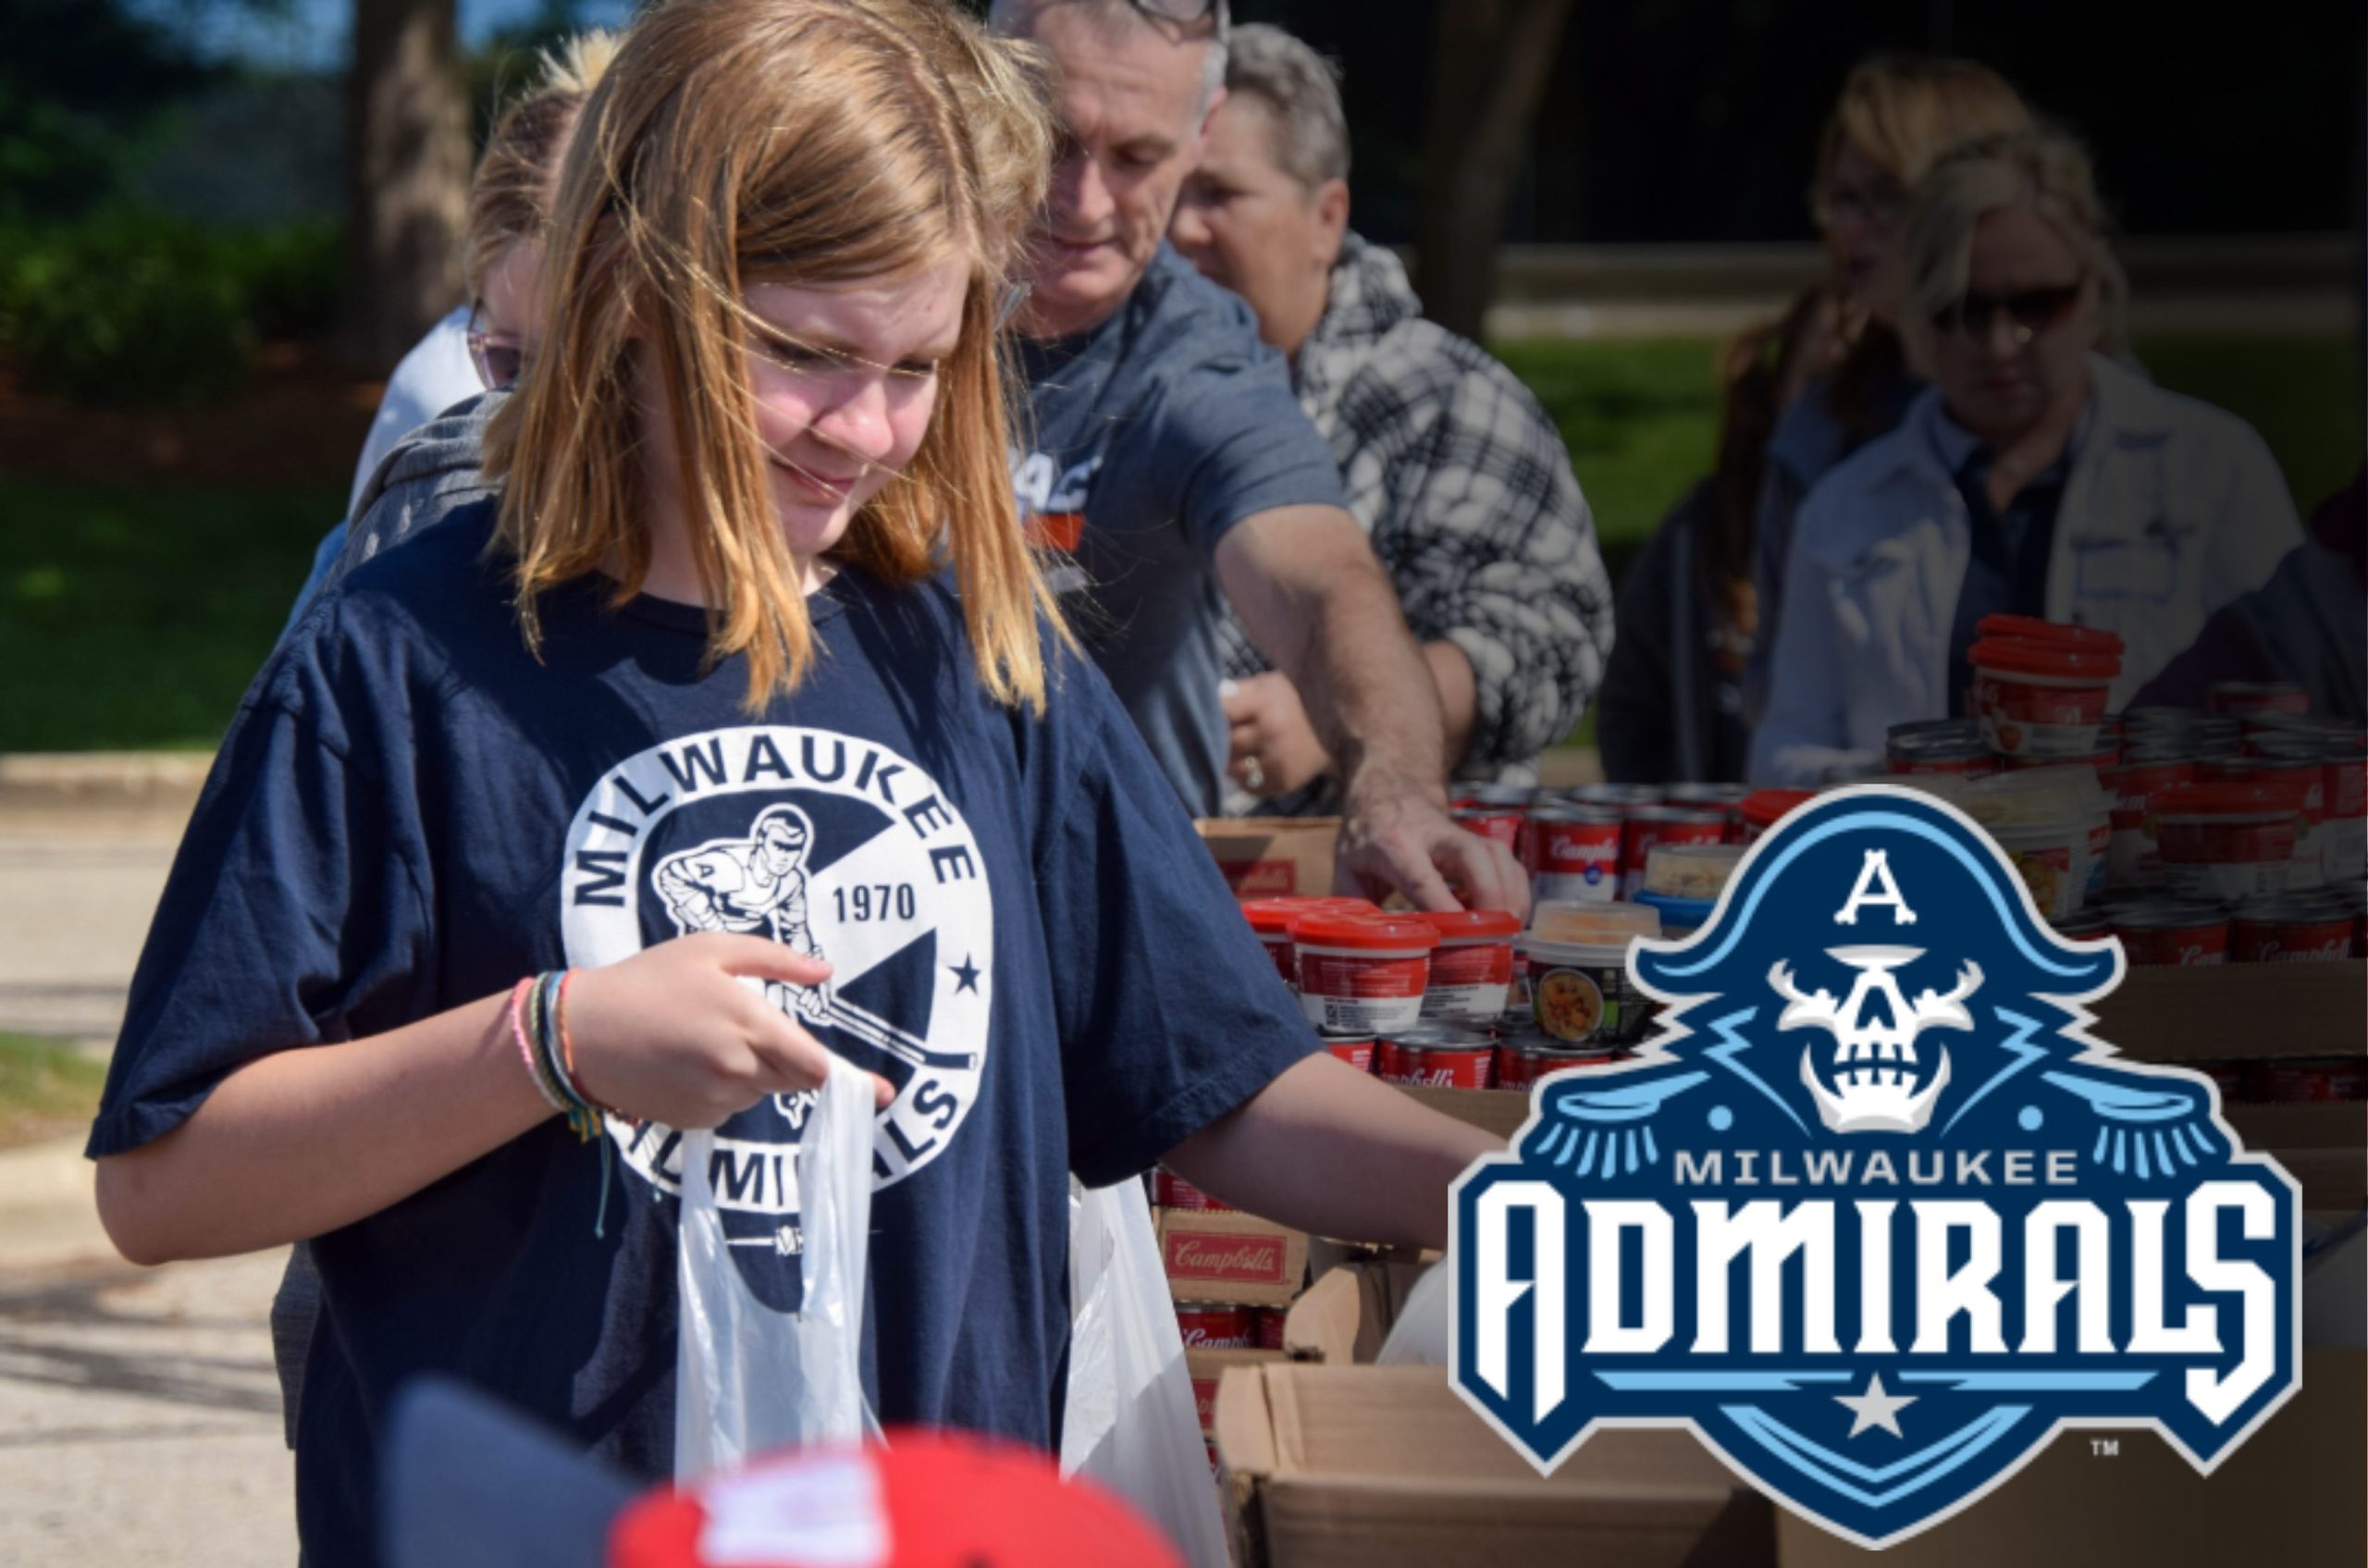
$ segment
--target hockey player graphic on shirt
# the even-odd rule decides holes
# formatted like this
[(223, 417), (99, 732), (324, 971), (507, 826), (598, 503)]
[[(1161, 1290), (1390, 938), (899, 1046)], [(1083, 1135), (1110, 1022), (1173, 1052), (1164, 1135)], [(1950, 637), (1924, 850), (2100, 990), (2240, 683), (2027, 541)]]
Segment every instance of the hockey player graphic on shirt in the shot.
[[(655, 872), (654, 883), (679, 930), (684, 933), (711, 931), (766, 934), (798, 952), (819, 959), (824, 956), (808, 920), (806, 866), (814, 837), (810, 819), (794, 805), (773, 805), (756, 817), (746, 840), (719, 839), (663, 859)], [(822, 1021), (831, 1006), (828, 982), (808, 986), (768, 981), (767, 998), (785, 1011), (793, 1008), (809, 1021)]]

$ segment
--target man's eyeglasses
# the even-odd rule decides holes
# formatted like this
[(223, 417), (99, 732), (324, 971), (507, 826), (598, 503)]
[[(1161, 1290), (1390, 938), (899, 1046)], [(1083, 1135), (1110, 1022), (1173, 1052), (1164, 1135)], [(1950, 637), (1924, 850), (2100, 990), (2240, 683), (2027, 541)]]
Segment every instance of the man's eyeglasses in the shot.
[(2022, 347), (2060, 323), (2078, 302), (2087, 280), (2081, 279), (2064, 285), (2026, 290), (2008, 295), (1992, 295), (1969, 291), (1933, 316), (1935, 327), (1980, 341), (1989, 339), (1994, 322), (2002, 313), (2009, 318), (2014, 344)]
[(464, 339), (470, 358), (483, 386), (489, 390), (509, 387), (516, 381), (523, 370), (524, 352), (523, 342), (505, 335), (490, 334), (479, 328), (476, 315), (473, 309)]

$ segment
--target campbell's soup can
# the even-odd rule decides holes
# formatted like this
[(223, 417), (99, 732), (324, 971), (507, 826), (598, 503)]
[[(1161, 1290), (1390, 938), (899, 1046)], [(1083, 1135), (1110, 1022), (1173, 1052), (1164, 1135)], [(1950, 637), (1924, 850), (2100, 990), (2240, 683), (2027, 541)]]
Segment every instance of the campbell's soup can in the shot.
[(1501, 1090), (1526, 1091), (1548, 1074), (1572, 1068), (1597, 1068), (1624, 1058), (1626, 1053), (1611, 1046), (1579, 1046), (1534, 1028), (1501, 1039), (1496, 1046), (1496, 1087)]
[(1534, 809), (1529, 818), (1533, 903), (1559, 900), (1610, 903), (1619, 895), (1623, 818), (1618, 806), (1566, 804)]
[(1378, 1043), (1377, 1071), (1384, 1081), (1411, 1087), (1481, 1089), (1491, 1087), (1495, 1045), (1493, 1037), (1477, 1030), (1427, 1024), (1382, 1035)]
[(2165, 886), (2183, 900), (2230, 904), (2287, 890), (2293, 870), (2297, 809), (2284, 791), (2258, 782), (2200, 782), (2164, 789), (2152, 799)]
[(1524, 859), (1528, 810), (1526, 803), (1498, 803), (1468, 798), (1455, 802), (1450, 812), (1459, 828), (1501, 844), (1519, 859)]
[(1183, 1178), (1160, 1167), (1153, 1172), (1153, 1202), (1161, 1207), (1201, 1212), (1232, 1211), (1232, 1206), (1206, 1193)]
[(1329, 1034), (1322, 1036), (1323, 1048), (1330, 1055), (1343, 1061), (1360, 1072), (1371, 1073), (1374, 1069), (1376, 1048), (1376, 1037), (1369, 1032), (1341, 1036)]
[(1661, 803), (1668, 806), (1720, 811), (1724, 820), (1723, 843), (1741, 843), (1742, 830), (1741, 803), (1748, 792), (1746, 786), (1737, 784), (1702, 783), (1672, 784), (1665, 788)]
[(2355, 916), (2348, 907), (2331, 898), (2288, 895), (2248, 902), (2236, 910), (2231, 937), (2231, 956), (2236, 962), (2331, 962), (2350, 957)]
[(1178, 1302), (1175, 1309), (1183, 1343), (1188, 1349), (1254, 1349), (1259, 1330), (1259, 1309), (1247, 1306)]
[(2264, 713), (2307, 714), (2310, 708), (2308, 693), (2302, 686), (2289, 683), (2226, 681), (2211, 685), (2206, 691), (2206, 708), (2214, 714), (2238, 718)]
[(1726, 840), (1728, 819), (1723, 809), (1695, 807), (1652, 806), (1633, 809), (1626, 813), (1622, 831), (1620, 897), (1632, 900), (1643, 890), (1650, 850), (1660, 844), (1720, 844)]
[(2112, 915), (2113, 932), (2121, 940), (2128, 965), (2135, 967), (2199, 967), (2222, 965), (2228, 961), (2232, 922), (2224, 906), (2164, 901), (2118, 907)]
[(2192, 1069), (2202, 1073), (2217, 1086), (2223, 1105), (2249, 1103), (2251, 1096), (2249, 1064), (2240, 1060), (2214, 1060), (2189, 1064)]
[(2251, 1062), (2248, 1077), (2250, 1097), (2261, 1103), (2346, 1102), (2368, 1099), (2368, 1060), (2359, 1057), (2323, 1057)]
[(2152, 807), (2152, 798), (2160, 792), (2191, 781), (2195, 763), (2184, 755), (2162, 750), (2133, 748), (2124, 753), (2120, 765), (2100, 773), (2100, 782), (2111, 801), (2103, 885), (2119, 889), (2160, 886), (2164, 876)]
[(1285, 1327), (1288, 1314), (1283, 1310), (1268, 1308), (1260, 1310), (1257, 1339), (1257, 1349), (1279, 1352), (1285, 1349)]

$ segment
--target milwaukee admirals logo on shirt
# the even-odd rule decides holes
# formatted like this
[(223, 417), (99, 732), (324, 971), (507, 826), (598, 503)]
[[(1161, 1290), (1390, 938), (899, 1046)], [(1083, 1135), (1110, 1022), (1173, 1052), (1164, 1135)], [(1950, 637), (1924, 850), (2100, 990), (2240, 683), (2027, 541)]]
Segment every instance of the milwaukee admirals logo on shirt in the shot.
[[(975, 1103), (988, 1049), (994, 916), (983, 859), (969, 828), (935, 781), (916, 763), (873, 742), (819, 729), (755, 725), (684, 737), (644, 752), (609, 770), (573, 819), (561, 889), (562, 935), (571, 966), (613, 963), (654, 943), (709, 930), (765, 937), (832, 964), (830, 979), (814, 987), (746, 980), (832, 1051), (890, 1080), (897, 1096), (877, 1117), (874, 1186), (892, 1185), (945, 1152)], [(711, 1181), (735, 1259), (759, 1298), (784, 1311), (801, 1299), (796, 1152), (814, 1095), (772, 1095), (717, 1129)], [(679, 1195), (681, 1135), (663, 1125), (610, 1118), (608, 1130), (626, 1163), (665, 1194)]]
[(2239, 1145), (2205, 1076), (2125, 1061), (2086, 1033), (2087, 1011), (2125, 972), (2117, 942), (2066, 942), (2040, 921), (2018, 875), (1972, 821), (1928, 796), (1869, 785), (1831, 794), (1795, 811), (1749, 851), (1708, 923), (1684, 940), (1632, 945), (1630, 975), (1671, 1010), (1642, 1056), (1620, 1067), (1546, 1079), (1511, 1153), (1475, 1165), (1456, 1188), (1453, 1380), (1461, 1395), (1541, 1471), (1550, 1471), (1600, 1426), (1684, 1426), (1762, 1491), (1836, 1535), (1877, 1548), (1930, 1527), (1999, 1486), (2065, 1426), (2150, 1427), (2207, 1474), (2298, 1389), (2300, 1192), (2280, 1167)]

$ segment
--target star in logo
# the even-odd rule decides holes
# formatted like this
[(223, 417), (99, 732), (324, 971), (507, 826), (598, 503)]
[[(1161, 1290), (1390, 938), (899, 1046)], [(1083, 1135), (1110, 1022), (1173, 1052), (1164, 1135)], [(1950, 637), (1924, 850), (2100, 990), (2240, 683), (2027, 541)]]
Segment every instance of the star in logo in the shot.
[(947, 966), (957, 981), (957, 992), (968, 991), (975, 994), (978, 990), (979, 970), (967, 954), (960, 966)]
[(1900, 1396), (1886, 1394), (1879, 1374), (1871, 1376), (1868, 1392), (1856, 1396), (1835, 1396), (1835, 1401), (1852, 1411), (1856, 1418), (1847, 1437), (1854, 1438), (1870, 1427), (1881, 1428), (1895, 1436), (1904, 1437), (1897, 1417), (1897, 1412), (1917, 1401), (1917, 1396)]

